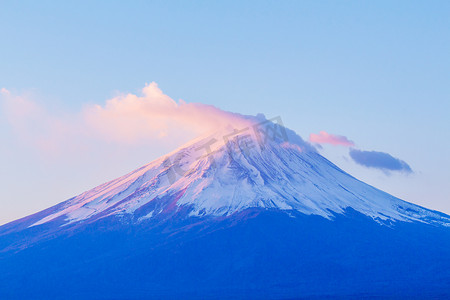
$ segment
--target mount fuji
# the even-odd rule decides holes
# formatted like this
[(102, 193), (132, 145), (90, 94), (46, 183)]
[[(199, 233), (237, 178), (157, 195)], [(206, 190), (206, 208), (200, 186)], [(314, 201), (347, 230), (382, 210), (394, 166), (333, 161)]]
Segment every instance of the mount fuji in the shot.
[(341, 297), (348, 298), (374, 297), (389, 298), (411, 297), (422, 298), (450, 298), (450, 216), (403, 201), (362, 182), (343, 171), (319, 154), (316, 149), (277, 121), (259, 117), (248, 117), (238, 126), (229, 126), (205, 135), (154, 161), (124, 176), (88, 191), (48, 209), (0, 227), (0, 299), (128, 299), (173, 298), (213, 299), (242, 298), (268, 299)]

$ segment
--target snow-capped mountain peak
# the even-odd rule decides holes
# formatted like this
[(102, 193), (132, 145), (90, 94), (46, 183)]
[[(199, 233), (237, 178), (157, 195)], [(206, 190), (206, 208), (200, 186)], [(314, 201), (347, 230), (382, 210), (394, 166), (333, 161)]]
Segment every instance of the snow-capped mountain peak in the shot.
[(226, 216), (250, 208), (276, 209), (287, 212), (294, 211), (331, 218), (336, 214), (343, 214), (349, 207), (380, 222), (387, 221), (417, 221), (431, 223), (449, 224), (450, 220), (440, 214), (403, 201), (363, 183), (341, 170), (316, 152), (314, 148), (304, 141), (292, 131), (271, 120), (265, 120), (260, 117), (252, 119), (244, 128), (228, 127), (197, 139), (162, 157), (124, 176), (88, 191), (61, 204), (50, 213), (30, 226), (35, 226), (56, 220), (62, 220), (64, 225), (109, 216), (128, 216), (136, 222), (151, 218), (168, 210), (185, 210), (188, 216)]

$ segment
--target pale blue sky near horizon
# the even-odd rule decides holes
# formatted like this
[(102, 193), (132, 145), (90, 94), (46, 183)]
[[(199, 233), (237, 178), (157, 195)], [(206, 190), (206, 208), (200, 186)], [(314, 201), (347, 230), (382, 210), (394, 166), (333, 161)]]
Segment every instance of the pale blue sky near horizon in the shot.
[[(413, 170), (414, 174), (386, 173), (357, 165), (349, 160), (347, 148), (324, 146), (321, 153), (354, 176), (402, 199), (450, 214), (450, 117), (450, 1), (284, 1), (74, 1), (67, 2), (45, 1), (0, 1), (0, 86), (16, 94), (30, 93), (46, 107), (78, 112), (88, 103), (102, 104), (118, 91), (136, 93), (148, 82), (156, 81), (163, 92), (174, 99), (211, 104), (225, 110), (245, 114), (263, 113), (267, 116), (281, 116), (285, 125), (307, 139), (310, 133), (326, 132), (347, 136), (361, 150), (386, 152), (407, 162)], [(129, 171), (160, 156), (173, 145), (137, 152), (122, 150), (107, 158), (99, 157), (75, 164), (36, 161), (40, 158), (17, 141), (9, 126), (2, 116), (0, 131), (2, 140), (0, 181), (3, 195), (0, 199), (0, 224), (55, 204)]]

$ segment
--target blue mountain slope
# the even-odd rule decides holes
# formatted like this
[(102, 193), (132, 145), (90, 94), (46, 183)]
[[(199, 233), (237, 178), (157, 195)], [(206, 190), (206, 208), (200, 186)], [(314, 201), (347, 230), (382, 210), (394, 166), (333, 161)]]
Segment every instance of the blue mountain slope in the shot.
[(443, 227), (414, 222), (399, 222), (392, 226), (384, 226), (351, 209), (331, 220), (318, 216), (296, 213), (290, 216), (275, 210), (250, 209), (224, 218), (196, 218), (175, 222), (179, 218), (152, 220), (126, 227), (114, 217), (107, 218), (66, 231), (57, 237), (36, 243), (25, 250), (2, 253), (0, 260), (0, 298), (5, 299), (46, 299), (50, 298), (69, 299), (93, 299), (206, 298), (249, 298), (260, 299), (337, 296), (358, 298), (363, 296), (386, 297), (450, 297), (450, 229)]

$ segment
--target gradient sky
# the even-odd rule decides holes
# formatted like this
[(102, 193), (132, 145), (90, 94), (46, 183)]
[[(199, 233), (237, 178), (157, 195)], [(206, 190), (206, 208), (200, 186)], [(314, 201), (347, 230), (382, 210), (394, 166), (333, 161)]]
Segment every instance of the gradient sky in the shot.
[[(93, 1), (62, 2), (48, 1), (1, 1), (0, 9), (0, 89), (44, 107), (47, 114), (69, 119), (91, 106), (100, 105), (122, 93), (140, 94), (146, 83), (156, 82), (161, 90), (173, 99), (214, 105), (224, 110), (246, 114), (264, 113), (268, 117), (281, 116), (284, 124), (305, 138), (323, 131), (346, 138), (359, 150), (384, 152), (407, 163), (413, 172), (388, 172), (356, 164), (349, 155), (348, 145), (323, 144), (319, 152), (356, 177), (407, 201), (450, 214), (450, 1), (247, 1), (143, 2)], [(72, 147), (64, 153), (43, 153), (19, 134), (3, 104), (0, 108), (0, 136), (2, 140), (0, 151), (0, 180), (2, 195), (0, 199), (0, 223), (4, 223), (60, 202), (142, 165), (175, 148), (183, 138), (167, 142), (141, 141), (137, 143), (98, 142), (92, 151), (78, 151)]]

